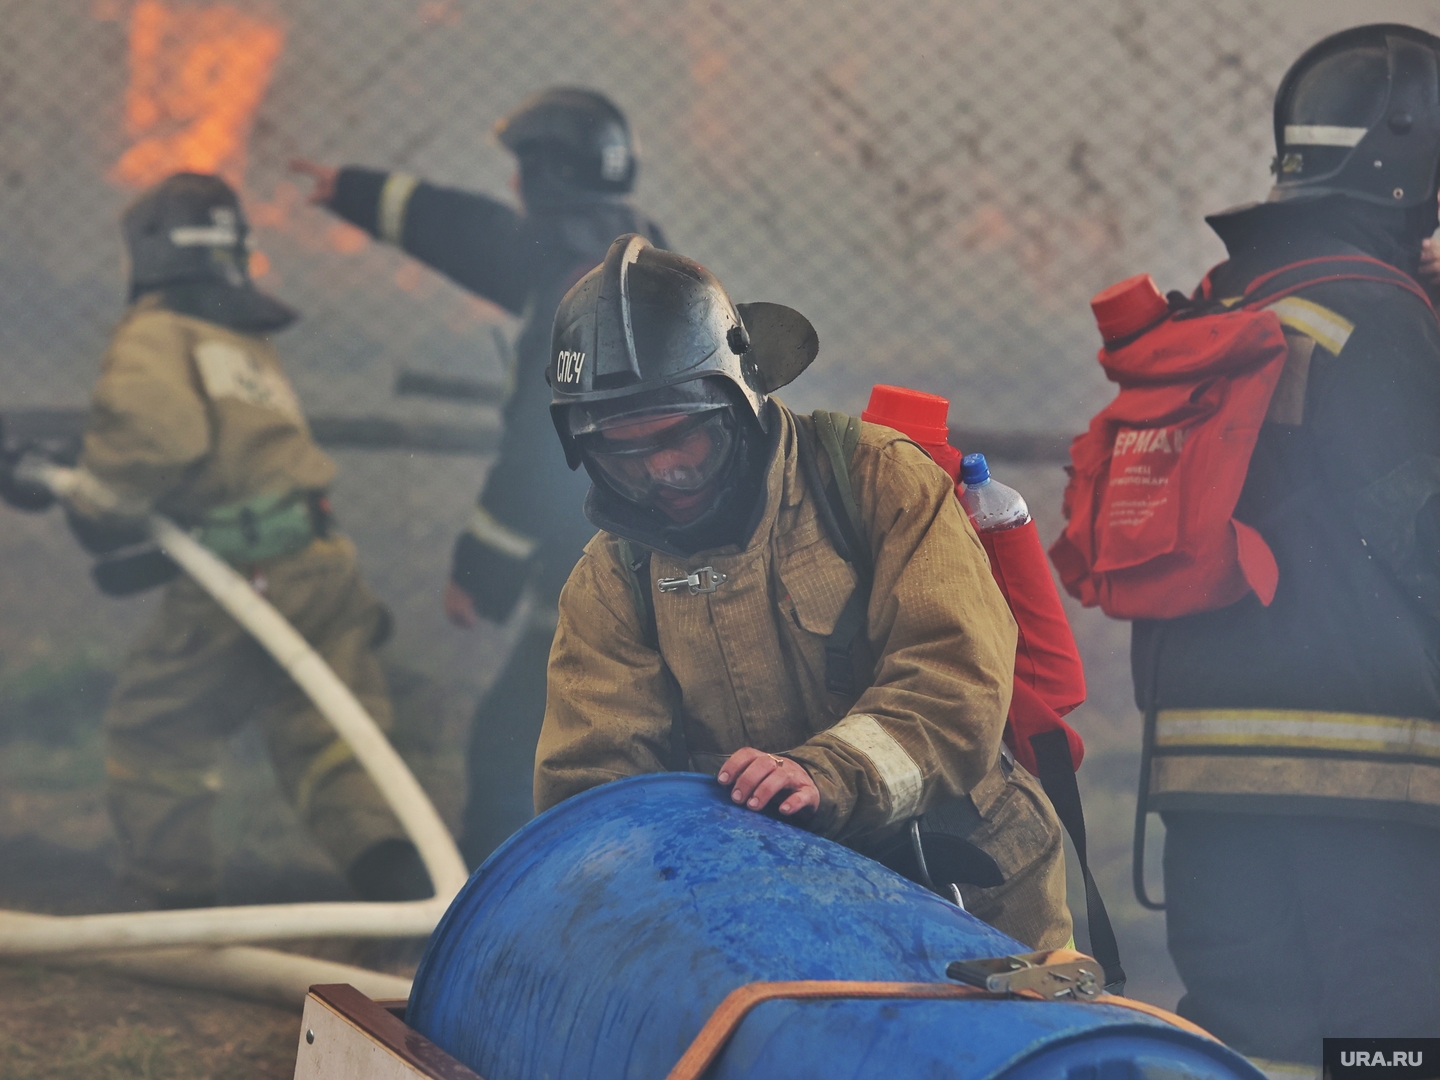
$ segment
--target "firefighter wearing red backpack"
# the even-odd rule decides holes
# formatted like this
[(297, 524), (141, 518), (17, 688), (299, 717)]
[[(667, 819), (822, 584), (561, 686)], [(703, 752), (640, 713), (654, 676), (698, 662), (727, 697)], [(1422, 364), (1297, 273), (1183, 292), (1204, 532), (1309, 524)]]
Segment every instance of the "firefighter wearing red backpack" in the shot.
[[(1143, 277), (1101, 294), (1094, 303), (1106, 344), (1099, 359), (1121, 392), (1073, 445), (1066, 529), (1051, 555), (1071, 593), (1133, 623), (1132, 662), (1137, 700), (1147, 719), (1138, 822), (1155, 809), (1166, 822), (1164, 877), (1170, 951), (1187, 989), (1178, 1011), (1251, 1056), (1318, 1064), (1323, 1036), (1433, 1036), (1440, 998), (1440, 756), (1440, 323), (1415, 277), (1423, 240), (1436, 229), (1440, 146), (1440, 38), (1403, 26), (1360, 27), (1326, 39), (1301, 56), (1280, 85), (1274, 112), (1277, 182), (1268, 200), (1208, 218), (1230, 253), (1191, 296), (1162, 299)], [(1137, 893), (1145, 897), (1142, 832), (1137, 828)]]
[(1071, 938), (1060, 825), (1037, 780), (1000, 749), (1015, 659), (1016, 627), (944, 472), (900, 433), (832, 413), (797, 417), (769, 395), (801, 373), (819, 349), (814, 330), (801, 314), (774, 304), (733, 305), (718, 281), (700, 265), (631, 235), (617, 239), (603, 262), (568, 293), (555, 318), (550, 374), (555, 425), (572, 467), (584, 466), (593, 481), (584, 510), (599, 529), (563, 590), (535, 774), (537, 810), (612, 779), (670, 768), (700, 770), (714, 776), (738, 806), (775, 813), (906, 873), (1033, 948), (1062, 947)]

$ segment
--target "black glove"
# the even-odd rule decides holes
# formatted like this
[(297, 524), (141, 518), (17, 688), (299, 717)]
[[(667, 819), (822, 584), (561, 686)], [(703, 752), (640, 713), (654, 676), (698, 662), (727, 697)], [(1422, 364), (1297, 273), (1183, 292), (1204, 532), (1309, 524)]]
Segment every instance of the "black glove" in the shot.
[(179, 574), (179, 567), (171, 558), (157, 547), (145, 546), (126, 554), (99, 559), (91, 570), (92, 578), (104, 594), (117, 597), (128, 596), (167, 584)]
[(56, 498), (52, 491), (45, 485), (35, 482), (20, 480), (15, 475), (14, 469), (22, 455), (6, 453), (0, 456), (0, 499), (17, 510), (32, 512), (45, 511), (55, 504)]
[(469, 595), (478, 613), (491, 621), (502, 622), (512, 613), (527, 581), (531, 560), (518, 558), (494, 548), (467, 531), (460, 534), (453, 550), (451, 579)]
[(56, 498), (48, 487), (37, 482), (18, 479), (15, 475), (16, 468), (27, 455), (34, 455), (55, 464), (73, 467), (79, 458), (80, 444), (78, 437), (63, 436), (25, 442), (12, 446), (6, 438), (2, 419), (0, 421), (0, 499), (16, 509), (29, 512), (45, 511), (55, 504)]
[(149, 541), (149, 534), (143, 522), (111, 518), (99, 519), (82, 516), (68, 507), (66, 513), (67, 522), (73, 534), (84, 549), (92, 555), (105, 556), (123, 549), (145, 544)]

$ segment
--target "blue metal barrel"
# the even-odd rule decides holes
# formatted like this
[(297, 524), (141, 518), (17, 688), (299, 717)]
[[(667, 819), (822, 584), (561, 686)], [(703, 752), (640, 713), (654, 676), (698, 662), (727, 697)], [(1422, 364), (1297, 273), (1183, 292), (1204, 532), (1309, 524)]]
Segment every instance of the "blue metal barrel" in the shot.
[[(944, 983), (947, 962), (1027, 951), (1026, 947), (850, 849), (733, 805), (711, 777), (664, 773), (611, 783), (570, 799), (533, 821), (495, 852), (461, 892), (432, 937), (415, 979), (406, 1022), (488, 1080), (661, 1080), (674, 1065), (728, 992), (757, 980), (854, 980)], [(748, 1014), (709, 1075), (721, 1080), (945, 1077), (1084, 1080), (1214, 1080), (1261, 1075), (1220, 1045), (1135, 1011), (1114, 1006), (1010, 1000), (770, 1001)]]

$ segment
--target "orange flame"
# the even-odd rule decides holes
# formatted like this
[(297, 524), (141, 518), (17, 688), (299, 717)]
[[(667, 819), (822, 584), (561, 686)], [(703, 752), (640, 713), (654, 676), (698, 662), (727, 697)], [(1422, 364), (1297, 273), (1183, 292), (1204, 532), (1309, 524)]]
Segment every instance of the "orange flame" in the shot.
[(177, 171), (217, 173), (238, 187), (245, 171), (247, 144), (254, 117), (284, 44), (284, 29), (223, 3), (206, 6), (169, 6), (162, 0), (138, 0), (131, 13), (129, 31), (130, 78), (125, 103), (126, 131), (135, 141), (112, 168), (111, 180), (143, 187)]

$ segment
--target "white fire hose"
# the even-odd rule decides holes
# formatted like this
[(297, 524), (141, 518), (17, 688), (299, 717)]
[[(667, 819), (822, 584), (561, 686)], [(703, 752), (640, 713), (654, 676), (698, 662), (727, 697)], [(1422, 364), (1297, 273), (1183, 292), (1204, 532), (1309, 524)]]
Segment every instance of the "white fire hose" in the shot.
[[(449, 832), (418, 782), (355, 696), (302, 637), (241, 575), (169, 520), (152, 513), (147, 524), (156, 543), (259, 642), (302, 689), (353, 752), (399, 820), (428, 870), (436, 894), (428, 900), (384, 903), (353, 902), (264, 905), (56, 917), (0, 910), (0, 957), (69, 958), (136, 970), (156, 978), (278, 996), (294, 1004), (304, 999), (305, 971), (316, 972), (310, 982), (371, 980), (383, 996), (403, 996), (404, 979), (271, 950), (215, 946), (298, 938), (424, 936), (430, 933), (469, 874)], [(23, 476), (43, 482), (63, 498), (82, 486), (90, 499), (97, 495), (93, 478), (56, 465), (26, 463)]]

